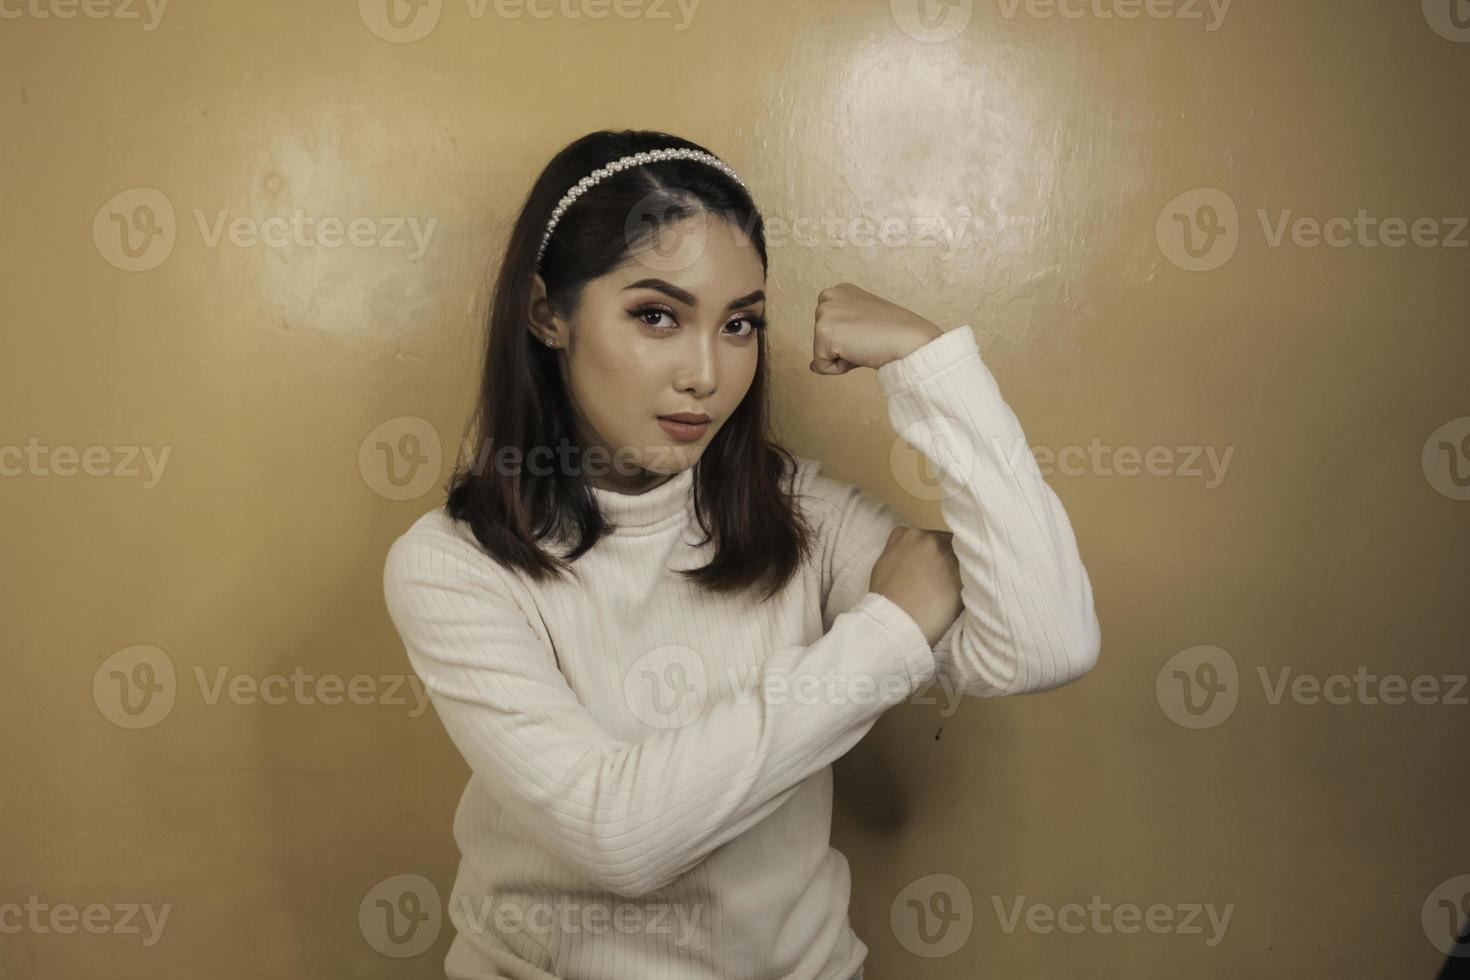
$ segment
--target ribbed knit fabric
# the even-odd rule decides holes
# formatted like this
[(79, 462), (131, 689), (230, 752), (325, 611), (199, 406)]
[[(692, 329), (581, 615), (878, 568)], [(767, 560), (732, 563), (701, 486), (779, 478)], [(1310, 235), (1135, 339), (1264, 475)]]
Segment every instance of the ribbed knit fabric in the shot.
[(592, 980), (847, 980), (859, 970), (869, 949), (848, 925), (849, 867), (830, 843), (832, 762), (854, 747), (884, 711), (937, 681), (974, 697), (1043, 691), (1075, 680), (1095, 664), (1101, 640), (1091, 587), (1063, 507), (1042, 477), (1018, 423), (981, 358), (971, 328), (963, 325), (876, 371), (892, 426), (944, 474), (940, 504), (960, 566), (964, 611), (932, 650), (916, 622), (896, 603), (868, 589), (870, 572), (900, 516), (861, 488), (822, 476), (819, 461), (799, 456), (791, 485), (819, 540), (811, 561), (770, 602), (702, 594), (674, 572), (707, 563), (712, 553), (692, 515), (693, 468), (638, 496), (593, 489), (615, 531), (574, 564), (578, 578), (538, 585), (488, 558), (469, 531), (438, 509), (425, 514), (391, 545), (383, 574), (387, 608), (439, 716), (472, 772), (453, 823), (462, 861), (447, 905), (456, 933), (446, 964), (447, 977)]

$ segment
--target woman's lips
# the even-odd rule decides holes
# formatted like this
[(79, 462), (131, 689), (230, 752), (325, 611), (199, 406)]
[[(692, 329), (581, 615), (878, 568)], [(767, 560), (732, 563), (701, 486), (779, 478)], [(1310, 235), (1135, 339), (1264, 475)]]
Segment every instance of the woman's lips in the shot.
[(696, 441), (704, 436), (710, 424), (708, 421), (696, 424), (676, 421), (660, 417), (658, 421), (665, 431), (676, 439), (686, 442)]

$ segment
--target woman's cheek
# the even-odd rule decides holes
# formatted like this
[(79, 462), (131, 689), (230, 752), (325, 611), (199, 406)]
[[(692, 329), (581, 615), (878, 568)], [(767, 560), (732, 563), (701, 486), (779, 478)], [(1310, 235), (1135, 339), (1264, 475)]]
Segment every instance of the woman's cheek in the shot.
[(753, 382), (758, 364), (757, 351), (752, 343), (749, 355), (737, 361), (735, 375), (728, 387), (736, 393), (731, 402), (731, 409), (741, 401)]

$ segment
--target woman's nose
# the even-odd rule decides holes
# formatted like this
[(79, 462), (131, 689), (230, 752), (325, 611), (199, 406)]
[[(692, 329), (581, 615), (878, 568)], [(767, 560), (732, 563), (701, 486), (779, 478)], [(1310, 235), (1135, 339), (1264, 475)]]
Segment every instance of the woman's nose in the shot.
[(682, 348), (676, 384), (679, 389), (702, 395), (712, 392), (716, 383), (718, 348), (716, 338), (697, 335), (690, 331)]

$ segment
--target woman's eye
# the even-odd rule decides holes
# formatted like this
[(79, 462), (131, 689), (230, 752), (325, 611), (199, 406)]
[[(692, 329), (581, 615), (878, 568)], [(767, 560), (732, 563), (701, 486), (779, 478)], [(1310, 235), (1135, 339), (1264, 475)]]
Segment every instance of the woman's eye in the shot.
[[(678, 326), (671, 312), (659, 307), (648, 307), (630, 311), (630, 315), (649, 327), (662, 332), (670, 331)], [(749, 337), (766, 324), (763, 316), (744, 316), (728, 322), (725, 326), (736, 328), (728, 333), (742, 340)], [(739, 324), (744, 324), (748, 327), (743, 331), (739, 331)]]
[(640, 310), (634, 311), (634, 316), (649, 326), (659, 328), (665, 326), (659, 322), (658, 318), (663, 317), (670, 317), (666, 311), (656, 308), (647, 308)]
[(749, 329), (742, 333), (736, 335), (742, 339), (749, 338), (765, 327), (768, 322), (764, 314), (740, 317), (730, 323), (735, 324), (744, 323), (749, 326)]

